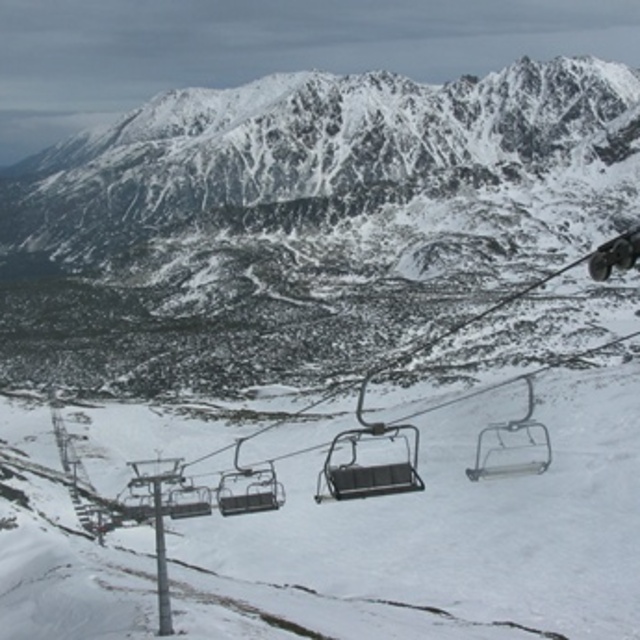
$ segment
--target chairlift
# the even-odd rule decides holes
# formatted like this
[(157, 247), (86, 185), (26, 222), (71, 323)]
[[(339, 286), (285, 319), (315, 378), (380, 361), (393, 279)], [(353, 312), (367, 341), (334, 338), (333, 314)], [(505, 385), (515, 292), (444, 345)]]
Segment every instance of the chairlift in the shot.
[(503, 423), (492, 424), (482, 430), (478, 437), (475, 466), (466, 470), (466, 474), (470, 481), (476, 482), (481, 479), (494, 479), (526, 475), (539, 475), (546, 472), (552, 461), (552, 453), (549, 432), (545, 425), (532, 419), (534, 404), (533, 384), (529, 376), (524, 376), (528, 391), (528, 411), (523, 418)]
[(125, 497), (122, 503), (122, 510), (123, 514), (126, 519), (135, 520), (139, 522), (153, 518), (155, 514), (154, 501), (153, 497), (150, 493), (144, 494), (131, 492), (128, 496)]
[(284, 486), (278, 481), (273, 463), (269, 462), (266, 466), (254, 469), (241, 467), (239, 463), (239, 452), (244, 439), (239, 439), (236, 447), (234, 463), (235, 471), (223, 474), (216, 492), (217, 502), (221, 515), (226, 516), (240, 515), (277, 510), (285, 503)]
[[(344, 500), (373, 497), (424, 490), (425, 485), (418, 473), (419, 430), (410, 424), (389, 426), (383, 423), (368, 423), (363, 416), (363, 405), (367, 385), (372, 375), (364, 379), (360, 390), (356, 412), (357, 421), (364, 427), (344, 431), (336, 435), (329, 448), (324, 466), (319, 475), (317, 492), (315, 498), (318, 504), (328, 499)], [(327, 488), (328, 494), (323, 492), (323, 487)]]
[[(122, 513), (124, 518), (140, 522), (154, 518), (156, 514), (154, 499), (154, 495), (151, 487), (144, 477), (134, 478), (128, 485), (128, 495), (124, 497), (121, 506)], [(169, 515), (169, 508), (166, 494), (163, 494), (161, 502), (161, 515)]]
[(205, 486), (195, 486), (191, 483), (184, 483), (178, 488), (171, 490), (169, 494), (168, 508), (171, 519), (181, 519), (211, 515), (212, 511), (212, 497), (210, 488)]

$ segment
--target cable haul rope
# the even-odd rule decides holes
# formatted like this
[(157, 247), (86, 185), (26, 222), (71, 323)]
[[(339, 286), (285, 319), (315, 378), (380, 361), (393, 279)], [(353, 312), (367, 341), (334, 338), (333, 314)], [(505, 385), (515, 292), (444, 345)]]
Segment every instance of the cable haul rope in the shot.
[(640, 336), (640, 330), (617, 338), (611, 341), (570, 356), (560, 357), (553, 362), (530, 372), (524, 373), (467, 394), (462, 397), (452, 399), (402, 417), (390, 422), (391, 425), (398, 423), (448, 407), (511, 384), (522, 379), (535, 377), (552, 369), (569, 363), (574, 362), (608, 348)]
[[(240, 440), (206, 454), (185, 464), (183, 469), (212, 458), (238, 447), (239, 443), (248, 441), (287, 423), (292, 419), (305, 413), (329, 401), (341, 393), (366, 384), (372, 377), (399, 365), (405, 364), (421, 352), (431, 349), (450, 337), (454, 336), (473, 324), (485, 318), (542, 287), (549, 282), (593, 258), (597, 251), (582, 256), (561, 268), (552, 272), (546, 276), (531, 283), (503, 298), (483, 311), (449, 328), (439, 335), (426, 341), (421, 338), (417, 338), (407, 344), (413, 346), (399, 355), (383, 361), (366, 371), (363, 377), (356, 380), (352, 380), (326, 393), (319, 399), (303, 407), (286, 418), (278, 420), (271, 424)], [(626, 232), (610, 242), (614, 243), (617, 239), (627, 238), (632, 232)], [(318, 445), (317, 449), (327, 445)]]
[[(403, 423), (410, 419), (446, 408), (509, 385), (521, 380), (537, 376), (556, 367), (579, 360), (585, 357), (640, 336), (639, 330), (600, 345), (570, 356), (559, 358), (554, 362), (538, 369), (518, 375), (485, 387), (464, 395), (435, 405), (394, 420), (388, 423), (391, 426)], [(275, 462), (312, 452), (330, 446), (331, 440), (324, 443), (289, 452), (270, 459), (271, 462)], [(268, 461), (264, 461), (253, 463), (259, 465)], [(202, 475), (215, 475), (211, 473)]]
[[(538, 474), (546, 470), (551, 460), (551, 450), (545, 426), (528, 422), (532, 412), (533, 401), (531, 377), (551, 368), (640, 335), (639, 331), (570, 357), (561, 358), (534, 372), (524, 374), (465, 396), (419, 411), (390, 423), (368, 422), (364, 417), (364, 400), (367, 383), (376, 375), (399, 364), (406, 364), (415, 356), (503, 308), (588, 260), (590, 275), (609, 276), (611, 265), (623, 269), (631, 268), (640, 253), (640, 240), (629, 232), (536, 281), (527, 285), (500, 299), (493, 305), (428, 340), (417, 338), (407, 343), (401, 353), (385, 360), (368, 370), (363, 380), (351, 380), (339, 385), (287, 417), (275, 421), (247, 436), (186, 463), (181, 458), (173, 460), (179, 465), (171, 479), (181, 485), (170, 492), (167, 507), (172, 518), (211, 514), (213, 494), (210, 488), (196, 486), (183, 475), (186, 468), (235, 448), (234, 471), (223, 472), (215, 496), (220, 513), (225, 516), (275, 510), (285, 503), (284, 489), (275, 474), (274, 462), (329, 447), (325, 463), (318, 479), (318, 489), (315, 499), (319, 503), (328, 498), (343, 500), (424, 490), (425, 486), (418, 473), (419, 429), (413, 425), (400, 423), (409, 418), (428, 413), (525, 378), (529, 388), (529, 412), (525, 418), (489, 428), (502, 431), (530, 430), (535, 426), (543, 428), (547, 436), (548, 459), (536, 469)], [(360, 384), (356, 416), (362, 427), (339, 433), (330, 443), (308, 446), (250, 466), (240, 466), (239, 455), (242, 444), (282, 425), (354, 387)], [(399, 440), (406, 445), (407, 459), (383, 464), (361, 464), (355, 447), (380, 437), (389, 441)], [(334, 463), (334, 453), (346, 445), (351, 451), (351, 461), (344, 464)], [(476, 469), (466, 470), (472, 481), (487, 476), (490, 471), (480, 467), (477, 459)], [(159, 491), (154, 495), (156, 520), (163, 507)], [(240, 493), (231, 486), (244, 483), (244, 493)], [(144, 478), (129, 482), (130, 489)], [(511, 465), (510, 470), (519, 470), (523, 465)], [(205, 492), (206, 499), (199, 499), (201, 490)], [(200, 501), (194, 502), (192, 496), (195, 492)], [(148, 505), (140, 505), (146, 515)], [(478, 476), (471, 478), (470, 471)]]
[[(288, 423), (293, 419), (323, 404), (344, 391), (349, 390), (359, 384), (360, 380), (355, 381), (350, 381), (342, 385), (337, 389), (333, 389), (325, 394), (319, 399), (305, 406), (284, 418), (282, 418), (258, 430), (252, 434), (240, 439), (242, 442), (246, 442), (280, 426)], [(237, 441), (212, 452), (204, 455), (183, 465), (184, 468), (191, 466), (221, 454), (237, 447)]]
[(591, 253), (576, 260), (562, 268), (535, 282), (501, 299), (493, 305), (468, 319), (453, 326), (434, 338), (416, 346), (386, 363), (382, 363), (370, 370), (366, 378), (370, 378), (377, 374), (390, 369), (395, 365), (404, 363), (423, 351), (427, 351), (448, 338), (453, 336), (469, 326), (500, 310), (510, 304), (526, 296), (533, 291), (542, 287), (549, 282), (590, 259)]
[[(554, 362), (535, 370), (521, 374), (482, 388), (463, 396), (439, 403), (435, 405), (399, 418), (388, 424), (392, 426), (422, 415), (428, 414), (471, 399), (509, 385), (528, 377), (534, 377), (553, 369), (564, 365), (633, 339), (640, 336), (640, 330), (625, 335), (603, 344), (586, 350), (573, 355), (559, 358)], [(287, 452), (278, 456), (251, 463), (251, 466), (259, 466), (270, 462), (274, 463), (330, 447), (332, 441), (327, 441), (322, 443)], [(195, 479), (225, 474), (225, 470), (219, 470), (190, 476)], [(214, 452), (213, 455), (225, 452), (236, 447), (235, 442)], [(188, 464), (194, 464), (200, 460), (195, 460)], [(204, 457), (212, 457), (212, 453)]]
[[(392, 426), (420, 416), (434, 412), (491, 392), (524, 379), (534, 377), (561, 366), (581, 359), (640, 336), (640, 330), (616, 338), (607, 342), (572, 355), (559, 357), (554, 362), (534, 370), (507, 379), (466, 394), (414, 412), (394, 420), (388, 424)], [(252, 463), (252, 466), (257, 466), (270, 462), (277, 462), (327, 448), (331, 445), (331, 441), (321, 443), (287, 452), (275, 457)], [(215, 456), (235, 448), (237, 443), (232, 443), (186, 464), (183, 468)], [(246, 439), (256, 437), (267, 430), (283, 424), (286, 420), (281, 420), (253, 434)], [(211, 471), (211, 472), (193, 475), (192, 478), (201, 478), (223, 474), (225, 471)], [(309, 408), (305, 407), (293, 415), (299, 415)], [(318, 405), (320, 400), (311, 407), (313, 408)], [(322, 401), (329, 400), (325, 396)]]

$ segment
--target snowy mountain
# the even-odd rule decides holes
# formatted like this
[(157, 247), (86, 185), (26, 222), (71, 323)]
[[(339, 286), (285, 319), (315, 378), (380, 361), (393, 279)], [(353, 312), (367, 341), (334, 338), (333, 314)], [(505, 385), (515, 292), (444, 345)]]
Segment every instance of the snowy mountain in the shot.
[[(83, 133), (24, 162), (0, 183), (0, 240), (5, 313), (0, 321), (4, 337), (0, 378), (4, 384), (46, 385), (52, 380), (94, 393), (149, 395), (183, 390), (233, 392), (253, 384), (321, 384), (360, 372), (415, 339), (434, 337), (522, 286), (565, 265), (636, 222), (638, 209), (638, 116), (640, 73), (622, 65), (585, 57), (539, 63), (526, 58), (482, 79), (465, 77), (443, 86), (425, 86), (383, 71), (343, 77), (317, 72), (277, 75), (234, 90), (189, 89), (161, 94), (109, 127)], [(544, 362), (552, 354), (611, 331), (610, 318), (635, 312), (624, 286), (594, 287), (580, 275), (569, 275), (474, 329), (485, 337), (479, 349), (476, 332), (437, 348), (419, 364), (424, 375), (473, 380), (479, 369), (505, 363)]]
[(601, 133), (605, 125), (640, 102), (640, 74), (621, 65), (592, 59), (557, 59), (543, 65), (524, 58), (509, 68), (478, 81), (467, 77), (442, 87), (424, 86), (385, 72), (343, 77), (316, 72), (272, 76), (242, 88), (223, 91), (192, 89), (163, 93), (108, 128), (90, 131), (43, 152), (25, 163), (22, 170), (38, 177), (4, 215), (18, 226), (1, 225), (3, 244), (27, 243), (31, 247), (94, 263), (96, 257), (156, 238), (159, 233), (173, 235), (200, 225), (207, 229), (256, 230), (300, 229), (368, 211), (377, 212), (384, 203), (405, 203), (418, 192), (452, 196), (466, 183), (476, 188), (525, 174), (554, 170), (583, 139)]
[[(501, 640), (638, 638), (637, 453), (638, 273), (615, 273), (605, 284), (589, 280), (584, 260), (598, 244), (639, 223), (640, 76), (636, 70), (591, 58), (560, 58), (543, 64), (524, 58), (496, 74), (428, 87), (382, 71), (344, 78), (316, 72), (273, 76), (234, 90), (189, 89), (160, 95), (107, 128), (83, 133), (20, 164), (0, 179), (0, 640), (151, 638), (158, 632), (154, 528), (127, 516), (125, 505), (148, 504), (149, 495), (130, 485), (134, 462), (179, 457), (193, 492), (212, 497), (212, 516), (165, 521), (174, 629), (190, 639), (255, 638)], [(357, 448), (385, 467), (415, 452), (425, 491), (332, 504), (315, 504), (333, 437), (355, 427), (355, 392), (364, 375), (377, 371), (363, 407), (368, 420), (415, 425), (421, 438), (413, 450), (394, 432), (358, 441)], [(287, 500), (278, 511), (227, 518), (218, 513), (218, 489), (233, 468), (237, 438), (243, 438), (243, 463), (256, 470), (274, 464)], [(486, 427), (496, 439), (490, 457), (516, 456), (510, 470), (549, 467), (543, 474), (470, 482), (464, 471), (490, 458), (479, 454), (480, 435)], [(513, 429), (530, 407), (536, 427)], [(357, 445), (342, 439), (336, 455), (352, 456)], [(521, 375), (529, 374), (535, 393), (530, 400)], [(547, 425), (551, 445), (535, 439)], [(107, 521), (103, 547), (96, 532)]]

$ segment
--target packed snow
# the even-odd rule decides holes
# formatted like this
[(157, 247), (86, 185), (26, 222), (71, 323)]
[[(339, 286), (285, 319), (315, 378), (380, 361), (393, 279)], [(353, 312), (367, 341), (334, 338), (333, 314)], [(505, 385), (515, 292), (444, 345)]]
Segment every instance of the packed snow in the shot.
[[(307, 412), (299, 412), (321, 398), (288, 388), (252, 389), (243, 402), (187, 399), (183, 403), (66, 405), (60, 413), (93, 485), (102, 497), (125, 499), (132, 470), (127, 462), (180, 456), (188, 465), (184, 471), (196, 485), (216, 488), (223, 472), (233, 470), (233, 442), (244, 437), (241, 464), (251, 466), (273, 459), (288, 500), (279, 511), (223, 519), (216, 510), (210, 517), (165, 521), (174, 631), (195, 639), (308, 637), (350, 639), (430, 638), (447, 639), (553, 638), (640, 639), (638, 514), (640, 435), (635, 424), (640, 361), (618, 357), (600, 368), (547, 370), (535, 376), (534, 418), (549, 427), (554, 458), (546, 474), (470, 483), (464, 471), (474, 463), (478, 435), (486, 425), (521, 418), (528, 406), (525, 382), (505, 372), (475, 389), (433, 388), (425, 382), (408, 388), (372, 384), (365, 402), (371, 416), (387, 422), (410, 420), (420, 429), (419, 470), (426, 484), (425, 492), (317, 505), (313, 499), (328, 447), (336, 433), (356, 427), (354, 394), (336, 395)], [(0, 503), (0, 638), (9, 640), (151, 638), (159, 631), (155, 588), (155, 534), (151, 525), (130, 523), (106, 534), (103, 547), (84, 533), (72, 504), (52, 429), (51, 411), (46, 401), (27, 396), (0, 399), (2, 485), (28, 495), (30, 509), (4, 499)]]

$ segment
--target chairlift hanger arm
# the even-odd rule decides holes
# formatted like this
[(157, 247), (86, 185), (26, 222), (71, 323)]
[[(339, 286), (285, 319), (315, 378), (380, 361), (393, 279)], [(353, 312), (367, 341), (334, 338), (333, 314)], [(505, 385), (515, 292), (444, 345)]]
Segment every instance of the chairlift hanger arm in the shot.
[(236, 470), (240, 473), (244, 475), (250, 475), (254, 472), (251, 468), (245, 467), (241, 467), (239, 461), (239, 457), (240, 449), (242, 445), (247, 438), (238, 438), (235, 449), (234, 462), (234, 466)]
[(516, 420), (512, 420), (507, 423), (507, 427), (511, 429), (515, 429), (531, 420), (534, 410), (535, 399), (534, 398), (533, 382), (530, 375), (526, 375), (522, 377), (527, 385), (528, 400), (527, 411), (524, 417)]
[(386, 432), (388, 428), (384, 422), (369, 422), (363, 417), (364, 409), (364, 403), (367, 387), (373, 376), (380, 372), (376, 370), (366, 375), (360, 387), (356, 411), (356, 416), (359, 423), (368, 431), (376, 435), (380, 435)]

